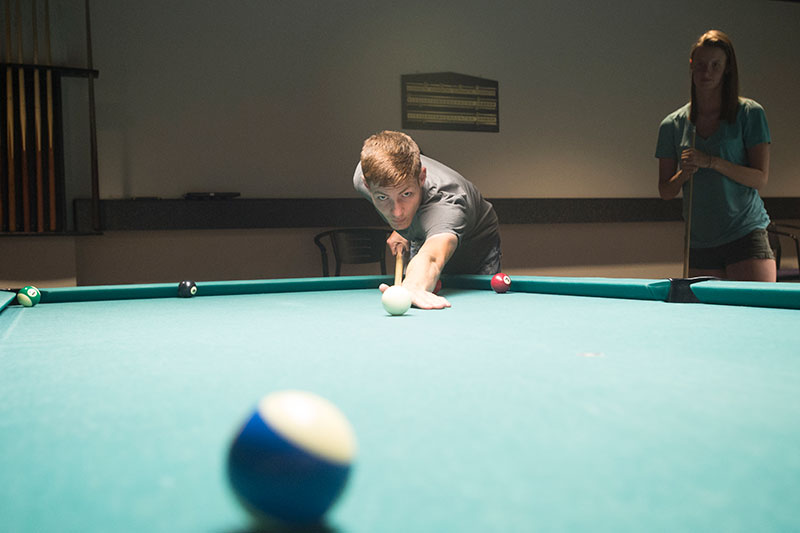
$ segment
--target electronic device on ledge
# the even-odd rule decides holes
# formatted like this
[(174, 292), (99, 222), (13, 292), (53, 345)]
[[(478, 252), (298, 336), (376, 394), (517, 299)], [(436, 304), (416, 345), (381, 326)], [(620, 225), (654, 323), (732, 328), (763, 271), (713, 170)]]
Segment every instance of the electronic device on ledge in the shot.
[(184, 194), (183, 198), (189, 200), (227, 200), (241, 196), (239, 192), (190, 192), (185, 194)]

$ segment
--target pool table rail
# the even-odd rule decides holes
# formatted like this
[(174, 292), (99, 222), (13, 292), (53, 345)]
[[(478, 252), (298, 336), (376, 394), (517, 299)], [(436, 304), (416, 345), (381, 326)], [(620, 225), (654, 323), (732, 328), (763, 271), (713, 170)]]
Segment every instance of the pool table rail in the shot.
[[(671, 290), (676, 286), (689, 287), (691, 295), (689, 299), (676, 301), (684, 303), (696, 303), (796, 309), (800, 309), (800, 284), (786, 283), (739, 282), (711, 279), (668, 279), (658, 280), (646, 279), (602, 278), (517, 276), (512, 278), (511, 291), (533, 293), (665, 301), (671, 301)], [(456, 276), (443, 278), (443, 287), (471, 289), (489, 289), (489, 276)]]
[[(689, 288), (689, 301), (713, 304), (800, 309), (800, 284), (780, 283), (735, 282), (716, 280), (693, 280), (667, 279), (633, 279), (529, 276), (515, 276), (512, 280), (511, 292), (665, 301), (671, 301), (671, 291), (676, 283)], [(197, 281), (198, 294), (194, 297), (294, 292), (364, 289), (376, 288), (382, 283), (392, 284), (392, 276), (341, 276), (339, 277), (217, 281)], [(74, 302), (178, 297), (178, 282), (170, 283), (68, 287), (41, 289), (42, 296), (40, 304)], [(458, 289), (490, 291), (490, 276), (460, 275), (442, 277), (444, 291)], [(15, 292), (8, 290), (0, 290), (0, 310), (15, 303)]]

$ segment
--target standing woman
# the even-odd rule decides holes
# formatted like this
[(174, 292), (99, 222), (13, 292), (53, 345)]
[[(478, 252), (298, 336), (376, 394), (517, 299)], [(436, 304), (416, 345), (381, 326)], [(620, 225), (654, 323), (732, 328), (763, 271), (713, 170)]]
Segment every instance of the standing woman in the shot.
[[(656, 153), (659, 163), (659, 191), (662, 199), (671, 200), (683, 189), (684, 217), (691, 221), (689, 263), (689, 276), (714, 276), (725, 279), (775, 282), (776, 266), (766, 230), (770, 220), (758, 192), (768, 181), (770, 134), (764, 110), (756, 101), (739, 96), (738, 68), (732, 42), (726, 34), (716, 29), (703, 34), (692, 48), (690, 55), (691, 87), (691, 101), (667, 116), (660, 125)], [(691, 201), (686, 200), (690, 189)]]

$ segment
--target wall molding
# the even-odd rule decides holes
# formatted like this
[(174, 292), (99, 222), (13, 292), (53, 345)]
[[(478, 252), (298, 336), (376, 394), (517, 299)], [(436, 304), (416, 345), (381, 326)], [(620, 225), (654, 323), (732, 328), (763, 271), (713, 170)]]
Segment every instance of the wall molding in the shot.
[[(358, 198), (290, 199), (255, 199), (245, 198), (209, 200), (149, 199), (108, 199), (100, 201), (101, 231), (192, 230), (372, 226), (386, 226), (367, 200)], [(668, 222), (681, 220), (681, 199), (665, 201), (656, 198), (532, 199), (522, 198), (490, 198), (502, 224)], [(777, 220), (800, 219), (800, 198), (764, 198), (770, 217)], [(75, 199), (75, 231), (79, 233), (91, 233), (91, 199)]]

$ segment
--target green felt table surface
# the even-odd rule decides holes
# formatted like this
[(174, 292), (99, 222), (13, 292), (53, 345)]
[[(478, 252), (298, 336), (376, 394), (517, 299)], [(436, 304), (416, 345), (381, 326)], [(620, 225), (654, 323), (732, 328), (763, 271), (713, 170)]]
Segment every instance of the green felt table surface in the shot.
[[(539, 531), (787, 531), (800, 529), (800, 311), (780, 301), (797, 302), (798, 288), (763, 288), (754, 305), (679, 304), (663, 302), (668, 286), (662, 281), (587, 280), (578, 292), (570, 280), (535, 278), (513, 280), (511, 292), (500, 296), (488, 290), (488, 278), (466, 278), (443, 289), (453, 308), (439, 311), (410, 310), (404, 317), (390, 317), (382, 310), (375, 277), (335, 281), (199, 283), (200, 295), (190, 299), (174, 298), (175, 284), (43, 291), (43, 303), (29, 309), (9, 304), (0, 314), (0, 527), (5, 531), (246, 532), (251, 526), (227, 484), (224, 459), (235, 432), (263, 394), (284, 389), (310, 390), (336, 403), (354, 425), (359, 448), (350, 483), (322, 529), (342, 532)], [(708, 291), (722, 294), (758, 292), (760, 287), (709, 282)], [(589, 297), (563, 293), (600, 292)]]

